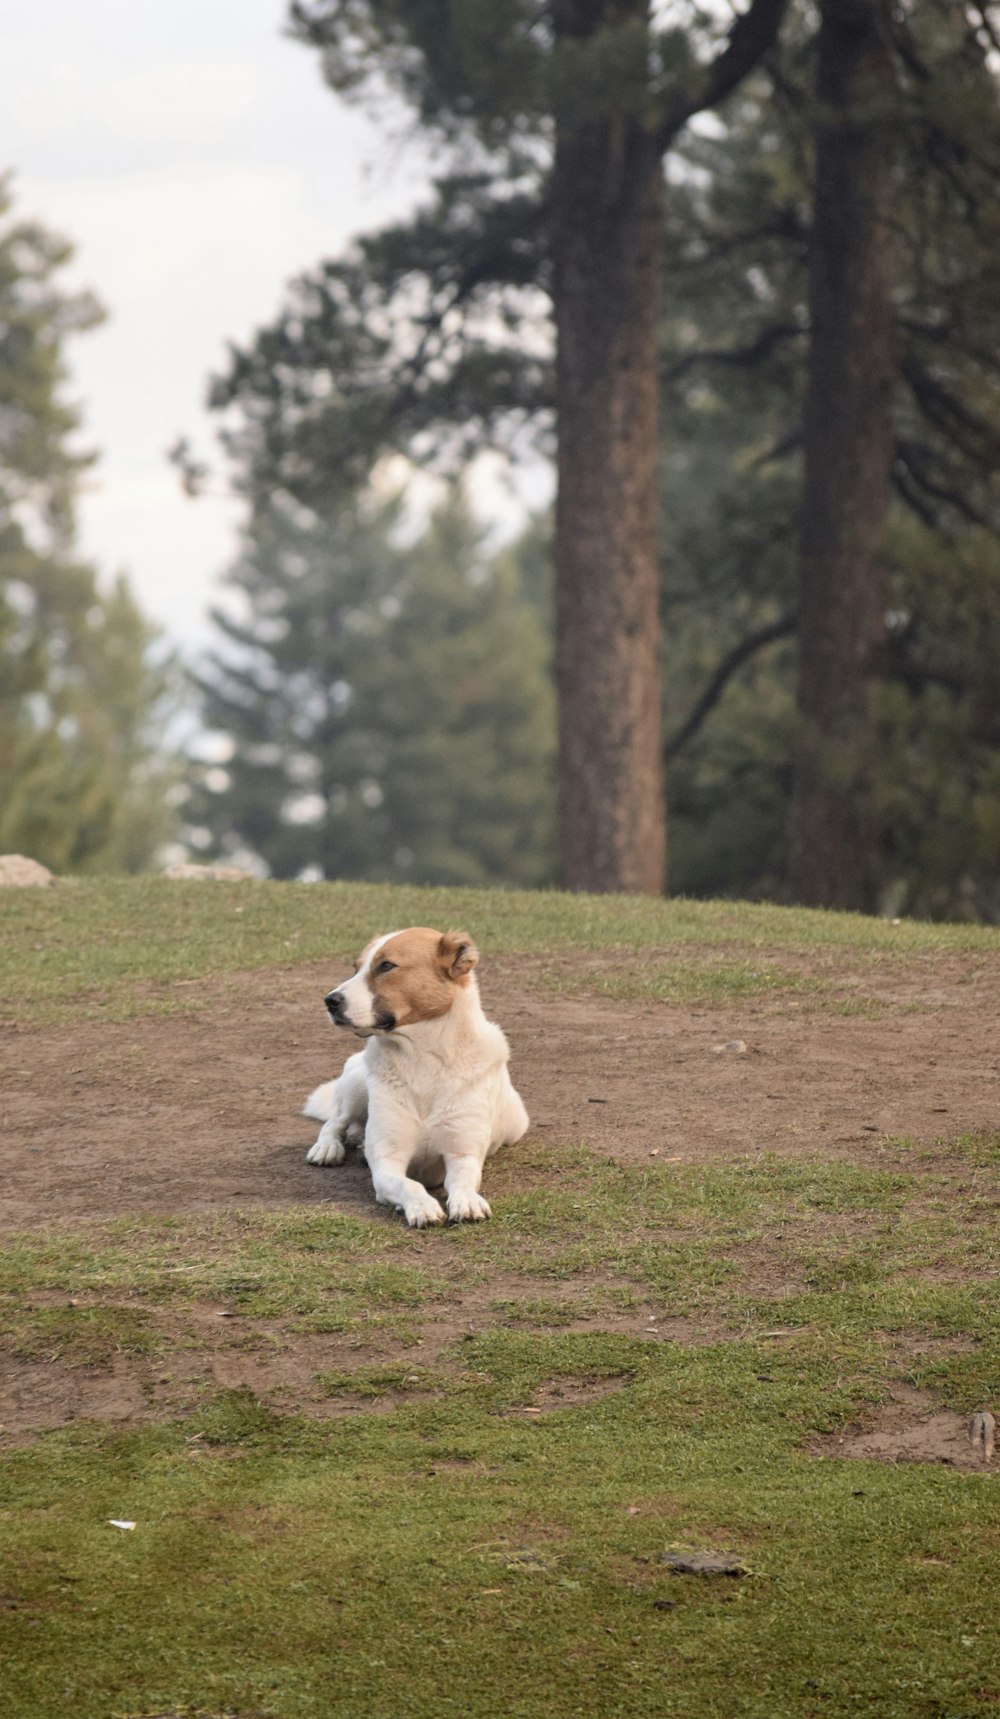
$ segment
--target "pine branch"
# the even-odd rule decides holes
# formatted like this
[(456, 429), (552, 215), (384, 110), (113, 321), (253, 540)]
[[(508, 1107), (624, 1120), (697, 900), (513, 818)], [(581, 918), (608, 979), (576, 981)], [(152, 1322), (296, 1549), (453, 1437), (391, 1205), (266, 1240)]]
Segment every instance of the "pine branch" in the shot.
[(892, 476), (893, 485), (897, 493), (906, 506), (931, 530), (942, 532), (946, 530), (946, 526), (933, 504), (922, 493), (912, 478), (906, 465), (902, 460), (897, 459)]
[[(478, 253), (462, 270), (451, 291), (435, 309), (419, 319), (423, 332), (405, 367), (409, 375), (411, 390), (433, 356), (432, 342), (435, 335), (439, 335), (448, 317), (467, 303), (480, 285), (496, 282), (500, 265), (515, 241), (525, 238), (539, 228), (547, 212), (547, 199), (542, 197), (533, 205), (521, 205), (518, 217), (498, 233), (490, 233)], [(404, 381), (401, 392), (407, 393), (407, 385)]]
[(703, 247), (695, 254), (679, 254), (671, 265), (678, 270), (700, 269), (715, 262), (723, 260), (745, 248), (755, 248), (770, 238), (805, 243), (807, 234), (797, 210), (791, 205), (785, 205), (766, 221), (756, 226), (739, 230), (731, 234), (714, 235), (709, 227), (693, 222), (695, 239)]
[(988, 530), (995, 524), (971, 502), (958, 483), (953, 487), (946, 484), (941, 476), (931, 476), (933, 457), (930, 451), (911, 439), (901, 437), (897, 443), (897, 458), (907, 476), (923, 496), (931, 502), (937, 502), (952, 510), (969, 523)]
[(786, 432), (780, 439), (754, 458), (748, 469), (755, 474), (768, 465), (786, 457), (800, 448), (802, 441), (802, 428), (800, 423)]
[(775, 43), (787, 8), (788, 0), (752, 0), (749, 9), (737, 17), (729, 34), (726, 46), (704, 70), (702, 86), (697, 94), (678, 93), (669, 104), (655, 134), (656, 143), (661, 153), (665, 153), (681, 130), (695, 114), (714, 108), (721, 103), (758, 64)]
[(937, 323), (920, 322), (914, 318), (899, 317), (899, 328), (916, 341), (924, 341), (963, 356), (995, 375), (1000, 375), (1000, 354), (994, 349), (988, 348), (967, 337), (953, 321)]
[(1000, 436), (997, 425), (982, 416), (945, 386), (940, 379), (904, 354), (901, 369), (919, 407), (933, 426), (956, 445), (962, 454), (990, 476), (996, 468)]
[(946, 690), (956, 698), (961, 698), (967, 693), (968, 687), (959, 676), (931, 668), (922, 669), (912, 662), (900, 659), (891, 662), (886, 670), (887, 678), (906, 687), (911, 693), (919, 694), (930, 686), (937, 686)]
[(793, 633), (798, 622), (795, 611), (788, 611), (776, 621), (747, 636), (729, 652), (720, 664), (703, 692), (685, 719), (665, 742), (664, 755), (667, 762), (671, 761), (693, 737), (717, 703), (730, 680), (745, 663), (766, 646)]
[(686, 353), (665, 370), (664, 379), (670, 383), (699, 364), (718, 364), (741, 368), (750, 368), (763, 359), (767, 358), (776, 347), (791, 339), (804, 334), (804, 330), (795, 323), (771, 324), (745, 347), (703, 348)]

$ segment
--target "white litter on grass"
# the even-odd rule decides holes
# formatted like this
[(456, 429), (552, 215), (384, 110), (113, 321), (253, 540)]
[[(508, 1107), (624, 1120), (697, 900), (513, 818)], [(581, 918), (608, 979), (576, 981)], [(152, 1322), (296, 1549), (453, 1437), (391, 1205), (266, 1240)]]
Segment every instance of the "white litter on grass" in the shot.
[(136, 1528), (136, 1522), (122, 1519), (107, 1519), (109, 1524), (120, 1530), (130, 1531)]

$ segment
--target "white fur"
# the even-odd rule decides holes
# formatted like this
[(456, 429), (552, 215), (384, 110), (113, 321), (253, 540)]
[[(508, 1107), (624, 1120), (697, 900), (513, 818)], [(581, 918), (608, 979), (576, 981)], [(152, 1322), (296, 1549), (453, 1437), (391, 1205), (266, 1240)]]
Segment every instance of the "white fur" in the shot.
[(346, 1019), (354, 1031), (363, 1036), (375, 1030), (374, 996), (369, 982), (373, 965), (379, 952), (395, 933), (389, 933), (375, 939), (368, 950), (366, 959), (354, 976), (337, 988), (344, 1000), (344, 1011)]
[(303, 1115), (322, 1122), (328, 1120), (333, 1110), (333, 1096), (337, 1081), (332, 1080), (318, 1086), (306, 1100), (302, 1111)]
[[(306, 1102), (305, 1113), (323, 1121), (321, 1132), (307, 1156), (309, 1163), (324, 1165), (341, 1163), (347, 1147), (363, 1140), (377, 1200), (402, 1210), (409, 1225), (417, 1227), (444, 1222), (446, 1213), (426, 1185), (444, 1184), (448, 1216), (452, 1221), (488, 1219), (491, 1208), (479, 1192), (485, 1159), (501, 1146), (519, 1141), (528, 1127), (528, 1114), (508, 1075), (509, 1047), (502, 1031), (484, 1016), (474, 975), (457, 987), (451, 1008), (441, 1017), (368, 1037), (365, 1048), (348, 1059), (339, 1078), (317, 1088)], [(365, 1031), (363, 997), (350, 989), (366, 976), (367, 966), (340, 990), (350, 996), (351, 1019)]]

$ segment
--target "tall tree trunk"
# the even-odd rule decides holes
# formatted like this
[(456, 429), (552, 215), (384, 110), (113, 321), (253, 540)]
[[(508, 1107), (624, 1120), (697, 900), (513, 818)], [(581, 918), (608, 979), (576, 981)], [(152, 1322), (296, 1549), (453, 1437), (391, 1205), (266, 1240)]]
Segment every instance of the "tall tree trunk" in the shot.
[[(662, 239), (663, 175), (660, 144), (629, 117), (558, 125), (552, 200), (555, 317), (557, 333), (558, 492), (556, 505), (557, 681), (559, 708), (560, 861), (564, 886), (574, 890), (661, 893), (665, 886), (666, 829), (662, 763), (658, 555), (658, 389), (657, 302)], [(587, 36), (607, 18), (605, 0), (557, 0), (556, 22), (563, 35)], [(617, 7), (617, 17), (646, 13), (642, 3)]]
[(884, 627), (886, 593), (880, 551), (889, 506), (893, 439), (892, 406), (897, 370), (892, 299), (891, 205), (896, 97), (888, 0), (823, 0), (818, 44), (816, 174), (810, 272), (811, 350), (804, 423), (805, 467), (800, 573), (799, 737), (791, 830), (790, 881), (796, 900), (821, 907), (872, 909), (871, 835), (866, 827), (864, 759), (872, 740), (872, 674)]

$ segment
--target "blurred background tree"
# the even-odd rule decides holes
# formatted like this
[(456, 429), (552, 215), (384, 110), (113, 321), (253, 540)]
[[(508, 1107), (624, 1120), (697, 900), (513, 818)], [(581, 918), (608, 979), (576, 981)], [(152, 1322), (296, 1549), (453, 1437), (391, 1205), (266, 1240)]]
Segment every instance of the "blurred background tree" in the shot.
[[(232, 355), (212, 389), (238, 491), (246, 499), (243, 550), (201, 679), (205, 720), (224, 740), (214, 763), (194, 768), (187, 815), (193, 846), (251, 854), (276, 873), (651, 887), (662, 843), (641, 838), (659, 813), (657, 772), (618, 779), (616, 750), (631, 697), (657, 680), (652, 641), (665, 622), (663, 712), (644, 695), (642, 733), (664, 730), (672, 837), (670, 886), (679, 892), (801, 899), (869, 909), (1000, 918), (1000, 6), (970, 0), (768, 0), (731, 19), (691, 2), (668, 8), (553, 0), (550, 7), (302, 0), (291, 19), (338, 92), (377, 99), (388, 131), (415, 118), (430, 141), (435, 173), (425, 203), (292, 284), (283, 313)], [(69, 248), (38, 226), (0, 212), (0, 845), (23, 848), (59, 869), (140, 868), (153, 862), (172, 821), (174, 675), (124, 583), (110, 586), (74, 550), (74, 507), (89, 460), (64, 393), (64, 343), (101, 314), (92, 299), (60, 286)], [(452, 480), (487, 450), (538, 464), (558, 458), (561, 503), (500, 555), (457, 489), (431, 518), (410, 500), (386, 503), (386, 455)], [(562, 694), (563, 851), (554, 856), (553, 680)], [(659, 603), (650, 609), (650, 496), (659, 506)], [(567, 829), (593, 876), (567, 861)], [(665, 411), (655, 427), (657, 372)]]
[[(813, 9), (792, 4), (780, 39), (712, 121), (676, 136), (668, 173), (659, 350), (665, 392), (660, 467), (666, 749), (672, 828), (671, 888), (690, 893), (768, 894), (943, 914), (996, 911), (996, 707), (990, 666), (996, 595), (991, 536), (997, 528), (1000, 159), (994, 7), (920, 0), (889, 13), (882, 0), (827, 0), (827, 82), (817, 82), (820, 41)], [(501, 98), (518, 32), (510, 15), (511, 40), (482, 73), (497, 105), (461, 169), (442, 174), (414, 219), (361, 239), (346, 258), (325, 263), (293, 286), (286, 313), (234, 357), (212, 393), (244, 488), (256, 497), (284, 487), (310, 507), (344, 476), (360, 483), (386, 448), (452, 468), (484, 449), (551, 454), (556, 415), (548, 222), (552, 133), (540, 117), (541, 86), (520, 86), (511, 111)], [(429, 41), (451, 44), (432, 65), (401, 55), (393, 73), (428, 126), (468, 139), (452, 109), (488, 20), (477, 7), (423, 17)], [(825, 739), (835, 818), (824, 839), (798, 817), (816, 875), (794, 874), (790, 838), (804, 714)], [(881, 323), (853, 290), (864, 271), (843, 269), (836, 315), (818, 310), (816, 295), (851, 221), (881, 250), (892, 225), (891, 264), (880, 264)], [(320, 50), (336, 88), (365, 84), (341, 9), (296, 6), (294, 27)], [(863, 551), (855, 533), (859, 474), (876, 461), (866, 384), (871, 373), (890, 407), (877, 434), (889, 479), (875, 487)], [(883, 76), (882, 109), (841, 79), (859, 30), (874, 42)], [(802, 526), (816, 519), (821, 484), (825, 521), (817, 604), (801, 606)], [(838, 433), (854, 464), (835, 453), (823, 391), (846, 397), (848, 375), (860, 381)], [(824, 678), (834, 704), (840, 684), (852, 688), (842, 723), (807, 702)], [(696, 32), (671, 36), (670, 53), (695, 66), (705, 49)], [(804, 491), (803, 414), (813, 373), (811, 485)], [(851, 174), (838, 176), (839, 142), (857, 133), (863, 146)], [(809, 627), (807, 665), (826, 652), (826, 677), (798, 669), (801, 626)], [(540, 576), (536, 530), (533, 579), (554, 611), (552, 569)], [(359, 5), (380, 52), (382, 11)], [(817, 212), (817, 159), (824, 147), (831, 162)], [(863, 149), (878, 155), (879, 198), (864, 197), (877, 176)]]
[(242, 557), (226, 579), (241, 612), (214, 611), (228, 648), (214, 652), (203, 673), (206, 723), (227, 736), (233, 750), (226, 764), (205, 768), (189, 816), (213, 836), (215, 853), (253, 852), (273, 875), (405, 880), (422, 883), (538, 885), (552, 881), (554, 716), (547, 637), (537, 611), (523, 593), (515, 557), (484, 554), (481, 534), (456, 489), (415, 539), (403, 532), (400, 501), (378, 503), (370, 492), (347, 491), (316, 512), (275, 491), (252, 510)]
[[(717, 136), (688, 137), (668, 205), (675, 295), (665, 321), (664, 565), (668, 647), (667, 724), (673, 822), (672, 888), (697, 893), (789, 895), (789, 821), (796, 736), (795, 694), (799, 525), (802, 507), (802, 414), (810, 352), (808, 285), (813, 189), (815, 37), (798, 11), (767, 73), (745, 87)], [(863, 879), (852, 906), (944, 916), (1000, 916), (997, 539), (1000, 528), (1000, 118), (989, 9), (922, 0), (896, 16), (894, 41), (901, 107), (893, 179), (895, 375), (889, 493), (876, 557), (877, 622), (865, 662), (870, 708), (857, 749), (841, 746), (836, 758), (863, 837)]]
[(23, 852), (58, 871), (138, 870), (149, 865), (172, 825), (168, 791), (179, 770), (164, 753), (164, 729), (177, 687), (169, 663), (152, 661), (153, 634), (121, 578), (107, 591), (74, 553), (74, 502), (81, 476), (92, 460), (73, 443), (80, 417), (64, 398), (64, 343), (69, 336), (94, 326), (103, 314), (90, 295), (61, 291), (57, 277), (70, 256), (70, 246), (40, 226), (12, 216), (9, 188), (0, 180), (0, 850)]
[(432, 202), (411, 220), (360, 242), (351, 257), (323, 265), (297, 286), (287, 313), (235, 357), (214, 398), (237, 422), (233, 446), (254, 489), (279, 484), (309, 506), (333, 473), (364, 472), (388, 446), (424, 459), (550, 429), (557, 416), (554, 663), (559, 721), (558, 775), (560, 874), (568, 888), (660, 890), (664, 884), (665, 810), (663, 806), (657, 544), (657, 299), (663, 260), (663, 157), (692, 115), (715, 106), (740, 82), (772, 42), (788, 0), (752, 0), (734, 22), (687, 0), (665, 12), (643, 0), (560, 0), (487, 6), (480, 0), (298, 0), (291, 8), (292, 30), (319, 53), (330, 86), (347, 99), (389, 99), (422, 127), (444, 169), (434, 178)]

